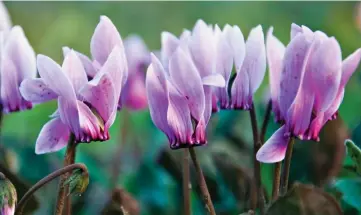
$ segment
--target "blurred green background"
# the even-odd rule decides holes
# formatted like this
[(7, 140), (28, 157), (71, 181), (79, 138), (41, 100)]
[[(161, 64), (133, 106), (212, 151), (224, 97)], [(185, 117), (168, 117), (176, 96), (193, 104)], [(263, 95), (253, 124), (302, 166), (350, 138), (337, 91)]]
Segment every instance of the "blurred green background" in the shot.
[[(344, 58), (361, 46), (361, 35), (356, 17), (356, 2), (4, 2), (10, 13), (13, 24), (22, 26), (36, 53), (45, 54), (58, 61), (62, 61), (62, 46), (68, 46), (89, 55), (90, 39), (101, 14), (108, 16), (117, 27), (123, 38), (130, 34), (138, 34), (143, 38), (150, 50), (160, 50), (160, 32), (167, 31), (179, 35), (184, 28), (191, 29), (198, 18), (209, 23), (223, 25), (227, 23), (239, 26), (246, 37), (252, 27), (261, 24), (265, 33), (270, 26), (274, 26), (274, 33), (285, 45), (289, 40), (291, 22), (307, 26), (314, 30), (320, 30), (335, 37), (341, 45)], [(116, 121), (111, 129), (111, 141), (82, 144), (78, 147), (77, 162), (83, 162), (88, 166), (91, 175), (89, 188), (82, 197), (73, 197), (74, 214), (100, 214), (102, 209), (106, 206), (113, 188), (111, 181), (114, 163), (119, 163), (120, 172), (117, 186), (126, 189), (139, 203), (142, 215), (181, 214), (182, 200), (177, 165), (180, 165), (179, 152), (169, 152), (165, 136), (153, 126), (147, 111), (133, 112), (124, 110), (119, 113)], [(247, 209), (246, 204), (249, 194), (252, 155), (251, 150), (252, 138), (248, 112), (224, 111), (213, 116), (209, 126), (209, 146), (196, 149), (207, 176), (212, 197), (219, 214), (238, 214)], [(33, 110), (6, 115), (3, 125), (3, 142), (7, 151), (6, 161), (10, 164), (9, 168), (28, 184), (32, 184), (55, 169), (61, 167), (64, 150), (58, 153), (37, 156), (34, 152), (35, 141), (42, 126), (48, 121), (48, 117), (56, 108), (55, 101), (36, 106)], [(352, 135), (356, 142), (361, 142), (360, 130), (359, 126), (361, 117), (361, 71), (360, 67), (347, 86), (345, 98), (340, 110), (341, 119), (336, 121), (324, 135), (327, 150), (322, 151), (330, 170), (315, 176), (315, 160), (302, 153), (318, 153), (322, 147), (315, 148), (313, 143), (299, 144), (292, 165), (292, 179), (309, 183), (320, 184), (338, 174), (344, 153), (342, 144), (345, 137)], [(37, 197), (41, 205), (33, 214), (51, 214), (54, 206), (57, 183), (53, 182), (37, 193)], [(264, 94), (267, 90), (268, 75), (256, 95), (256, 106), (260, 126), (265, 108)], [(270, 194), (272, 165), (263, 165), (263, 180), (266, 190)], [(205, 214), (198, 195), (194, 192), (193, 205), (194, 215)], [(272, 122), (267, 133), (268, 138), (278, 126)], [(345, 210), (350, 210), (349, 214), (358, 214), (346, 203)], [(327, 146), (334, 152), (329, 154)], [(174, 166), (167, 158), (174, 160)], [(328, 141), (337, 143), (327, 145)], [(302, 159), (297, 160), (297, 153)]]

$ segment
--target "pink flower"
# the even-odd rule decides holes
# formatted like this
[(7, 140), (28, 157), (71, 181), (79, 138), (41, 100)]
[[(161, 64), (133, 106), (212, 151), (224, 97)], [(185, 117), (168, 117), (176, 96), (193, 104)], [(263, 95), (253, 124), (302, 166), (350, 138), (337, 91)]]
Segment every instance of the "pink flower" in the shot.
[(268, 163), (280, 161), (284, 159), (289, 139), (292, 136), (308, 140), (312, 139), (318, 141), (320, 131), (327, 121), (335, 118), (338, 109), (343, 99), (345, 86), (349, 79), (356, 69), (360, 61), (361, 55), (361, 49), (357, 50), (342, 62), (341, 50), (339, 45), (335, 38), (330, 37), (319, 31), (313, 32), (305, 26), (300, 27), (292, 23), (291, 34), (291, 40), (284, 52), (284, 56), (282, 58), (283, 46), (272, 35), (272, 30), (270, 31), (267, 41), (267, 49), (271, 75), (271, 83), (272, 101), (275, 107), (275, 112), (278, 120), (282, 120), (285, 124), (279, 129), (272, 136), (261, 148), (256, 155), (259, 161)]
[[(71, 132), (75, 135), (75, 142), (89, 142), (95, 140), (103, 141), (109, 139), (109, 128), (114, 122), (122, 87), (124, 86), (127, 76), (127, 64), (123, 45), (120, 36), (118, 32), (113, 31), (113, 38), (117, 38), (112, 42), (95, 35), (92, 39), (91, 45), (92, 49), (92, 54), (97, 58), (99, 69), (91, 81), (88, 81), (86, 70), (90, 68), (84, 62), (84, 58), (73, 50), (66, 50), (66, 56), (61, 67), (49, 57), (42, 55), (38, 55), (37, 60), (37, 66), (41, 78), (29, 79), (25, 80), (21, 83), (20, 90), (24, 98), (35, 103), (41, 103), (54, 99), (58, 99), (58, 110), (51, 116), (52, 118), (42, 129), (36, 143), (36, 153), (39, 154), (57, 151), (66, 146)], [(103, 31), (108, 31), (115, 30), (110, 26), (106, 27), (102, 26), (102, 22), (107, 22), (109, 25), (108, 19), (103, 18), (97, 28), (101, 25)]]

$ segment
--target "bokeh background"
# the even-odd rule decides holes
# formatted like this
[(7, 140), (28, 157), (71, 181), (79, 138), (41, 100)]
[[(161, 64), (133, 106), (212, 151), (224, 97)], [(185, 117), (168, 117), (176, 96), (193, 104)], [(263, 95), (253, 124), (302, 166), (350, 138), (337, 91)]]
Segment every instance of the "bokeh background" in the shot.
[[(251, 28), (261, 23), (265, 33), (270, 26), (274, 26), (274, 33), (284, 44), (288, 43), (291, 23), (307, 26), (314, 30), (321, 30), (336, 37), (342, 48), (344, 58), (361, 46), (360, 18), (357, 14), (357, 2), (4, 2), (10, 13), (13, 24), (22, 26), (36, 53), (48, 55), (60, 63), (62, 59), (62, 46), (68, 46), (89, 55), (90, 39), (101, 15), (106, 15), (114, 22), (123, 38), (131, 34), (137, 34), (142, 37), (150, 50), (160, 50), (160, 32), (167, 31), (179, 35), (184, 28), (191, 29), (198, 18), (209, 23), (223, 25), (227, 23), (239, 26), (244, 35), (248, 35)], [(108, 205), (114, 185), (115, 169), (119, 169), (119, 175), (116, 185), (129, 193), (122, 195), (123, 203), (134, 207), (133, 201), (138, 201), (141, 215), (180, 215), (182, 204), (179, 169), (181, 162), (179, 152), (169, 151), (165, 136), (153, 126), (147, 110), (136, 112), (122, 109), (111, 129), (111, 141), (79, 145), (77, 153), (77, 161), (86, 163), (90, 172), (90, 184), (87, 191), (80, 197), (73, 197), (73, 214), (98, 215)], [(240, 111), (223, 111), (214, 115), (209, 125), (209, 145), (197, 149), (218, 214), (239, 214), (247, 209), (252, 173), (252, 135), (248, 112)], [(352, 137), (356, 143), (361, 143), (361, 66), (347, 85), (344, 101), (340, 109), (340, 118), (328, 124), (323, 131), (320, 143), (307, 142), (296, 145), (291, 172), (291, 180), (331, 188), (336, 176), (348, 175), (343, 169), (345, 152), (343, 142), (346, 137)], [(19, 195), (29, 185), (33, 184), (52, 171), (62, 166), (63, 150), (57, 153), (42, 155), (35, 155), (34, 148), (38, 133), (56, 108), (55, 101), (36, 106), (33, 110), (5, 116), (2, 129), (2, 149), (1, 165), (16, 175)], [(38, 205), (32, 202), (30, 208), (38, 208), (29, 214), (43, 215), (52, 213), (56, 196), (57, 181), (49, 184), (36, 194)], [(268, 81), (268, 74), (256, 95), (256, 105), (259, 127), (262, 122), (265, 110)], [(341, 199), (345, 214), (358, 214), (357, 207), (352, 201), (361, 202), (361, 185), (354, 185), (360, 195), (351, 200)], [(263, 181), (266, 192), (270, 196), (272, 175), (272, 165), (262, 165)], [(192, 194), (193, 215), (205, 214), (196, 187)], [(278, 126), (272, 120), (267, 132), (267, 139)]]

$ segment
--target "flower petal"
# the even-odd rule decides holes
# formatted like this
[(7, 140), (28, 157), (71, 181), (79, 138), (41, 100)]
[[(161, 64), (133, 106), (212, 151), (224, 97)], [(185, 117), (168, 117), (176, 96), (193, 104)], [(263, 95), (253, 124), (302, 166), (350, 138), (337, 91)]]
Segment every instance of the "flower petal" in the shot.
[(286, 48), (283, 63), (283, 67), (280, 79), (280, 89), (279, 96), (278, 100), (280, 107), (281, 118), (283, 119), (287, 116), (287, 112), (292, 103), (295, 98), (300, 85), (300, 81), (304, 70), (303, 65), (311, 43), (307, 40), (305, 35), (301, 34), (297, 34), (291, 41)]
[[(315, 35), (314, 46), (314, 50), (310, 54), (308, 62), (309, 68), (310, 69), (306, 68), (306, 76), (310, 75), (307, 81), (308, 83), (306, 87), (312, 88), (315, 93), (315, 102), (313, 110), (317, 113), (326, 111), (331, 104), (335, 98), (338, 91), (341, 79), (342, 67), (342, 62), (341, 49), (337, 41), (333, 38), (328, 39), (324, 40), (322, 35), (318, 36), (319, 35), (316, 31)], [(319, 44), (317, 48), (317, 43)]]
[(298, 33), (302, 33), (303, 32), (302, 27), (301, 27), (294, 23), (292, 23), (291, 26), (291, 34), (290, 32), (291, 36), (291, 41)]
[(246, 55), (242, 67), (243, 72), (247, 72), (250, 79), (250, 90), (251, 96), (254, 94), (261, 84), (263, 80), (265, 74), (266, 68), (266, 60), (265, 47), (264, 36), (263, 31), (261, 25), (259, 25), (252, 29), (247, 40), (246, 45)]
[(194, 28), (192, 32), (192, 36), (189, 39), (189, 47), (192, 58), (197, 69), (201, 77), (204, 77), (214, 73), (215, 71), (215, 39), (213, 31), (211, 27), (206, 24), (203, 20), (198, 20), (196, 23)]
[(64, 97), (68, 99), (76, 100), (76, 97), (74, 89), (69, 79), (65, 73), (63, 73), (61, 67), (54, 61), (50, 58), (44, 55), (39, 54), (37, 57), (37, 65), (39, 73), (45, 84), (52, 90), (57, 94)]
[(101, 16), (99, 24), (97, 26), (91, 39), (91, 53), (93, 57), (96, 61), (102, 65), (105, 63), (109, 55), (112, 51), (115, 46), (120, 46), (123, 50), (123, 45), (120, 34), (112, 22), (109, 18), (105, 16)]
[(58, 96), (58, 108), (60, 117), (63, 123), (67, 125), (75, 136), (77, 140), (79, 139), (82, 134), (79, 122), (79, 112), (78, 108), (77, 101), (76, 99), (70, 99), (66, 97), (62, 96)]
[(203, 85), (213, 86), (218, 87), (225, 87), (226, 84), (225, 81), (224, 77), (220, 74), (211, 74), (213, 75), (206, 76), (202, 78), (202, 81)]
[(103, 73), (108, 73), (114, 85), (114, 95), (117, 101), (119, 101), (120, 97), (121, 91), (126, 82), (128, 75), (128, 69), (125, 55), (124, 50), (125, 49), (119, 46), (116, 46), (110, 54), (107, 60), (104, 64), (102, 68), (100, 69), (99, 74), (100, 75)]
[(123, 90), (122, 91), (121, 99), (122, 101), (129, 109), (134, 110), (140, 110), (146, 108), (147, 106), (146, 90), (145, 85), (145, 73), (143, 72), (137, 72), (129, 76), (128, 80)]
[(69, 129), (68, 128), (60, 119), (61, 118), (54, 118), (45, 124), (41, 130), (36, 142), (35, 151), (36, 154), (41, 154), (59, 151), (67, 145), (70, 133)]
[(154, 54), (151, 54), (151, 58), (152, 62), (147, 71), (146, 82), (147, 97), (151, 116), (153, 123), (161, 130), (166, 134), (170, 142), (175, 141), (173, 133), (168, 124), (167, 115), (168, 107), (169, 103), (168, 98), (168, 90), (166, 78), (164, 69), (159, 60), (155, 56)]
[[(77, 101), (77, 103), (79, 111), (79, 122), (81, 129), (81, 134), (77, 140), (79, 142), (83, 142), (98, 141), (98, 140), (102, 141), (107, 140), (109, 139), (109, 135), (108, 130), (109, 126), (105, 128), (103, 120), (99, 118), (91, 111), (89, 107), (82, 102), (81, 101)], [(99, 130), (102, 129), (102, 132)]]
[[(85, 55), (77, 51), (73, 50), (76, 54), (82, 63), (84, 68), (87, 75), (87, 76), (91, 77), (91, 78), (95, 76), (97, 72), (97, 70), (90, 59)], [(72, 50), (69, 47), (63, 47), (63, 53), (64, 57)]]
[(150, 58), (150, 54), (146, 45), (142, 39), (142, 38), (137, 35), (129, 35), (124, 41), (124, 46), (128, 64), (129, 72), (134, 73), (140, 71), (140, 67), (142, 69), (149, 64)]
[(228, 39), (230, 46), (231, 50), (232, 49), (234, 61), (236, 72), (240, 72), (246, 53), (246, 47), (243, 34), (242, 33), (238, 26), (234, 26), (226, 25), (223, 30), (223, 31), (225, 35)]
[(18, 75), (18, 79), (19, 83), (24, 79), (29, 78), (35, 78), (37, 70), (36, 71), (36, 66), (35, 53), (29, 42), (25, 36), (23, 30), (20, 26), (14, 26), (11, 30), (7, 38), (3, 53), (4, 55), (8, 55), (14, 63), (16, 67)]
[(188, 104), (191, 111), (193, 117), (198, 121), (200, 120), (203, 114), (205, 106), (205, 98), (202, 81), (200, 76), (195, 66), (192, 61), (189, 53), (179, 47), (172, 56), (170, 60), (169, 69), (170, 74), (172, 82), (180, 93), (188, 100)]
[(10, 17), (8, 11), (3, 2), (2, 0), (0, 3), (0, 31), (5, 31), (10, 29), (12, 25)]
[(341, 86), (345, 86), (352, 75), (355, 71), (359, 65), (361, 57), (361, 48), (359, 49), (358, 49), (353, 53), (346, 58), (342, 63), (342, 73), (341, 82)]
[(104, 121), (103, 123), (107, 122), (113, 113), (116, 109), (115, 108), (118, 100), (115, 96), (114, 85), (112, 80), (110, 76), (106, 73), (100, 73), (97, 75), (81, 89), (79, 93), (85, 101), (89, 103), (93, 107), (95, 108), (97, 112), (101, 117)]
[(65, 57), (62, 67), (63, 72), (65, 73), (71, 82), (76, 93), (77, 94), (80, 89), (88, 82), (87, 76), (82, 63), (75, 52), (72, 49)]
[(285, 157), (289, 140), (289, 136), (285, 136), (286, 131), (285, 126), (283, 126), (277, 130), (266, 142), (258, 151), (256, 155), (257, 160), (263, 163), (274, 163), (282, 161)]
[(280, 75), (281, 77), (283, 59), (285, 51), (285, 46), (274, 36), (273, 35), (273, 27), (271, 27), (268, 31), (267, 36), (266, 47), (268, 64), (269, 68), (269, 75), (270, 91), (272, 103), (272, 108), (274, 113), (275, 113), (277, 121), (281, 120), (280, 116), (280, 112), (279, 108), (278, 99), (280, 88)]
[(179, 45), (179, 39), (175, 36), (172, 34), (168, 32), (162, 32), (161, 35), (161, 59), (166, 71), (168, 70), (169, 60), (171, 56), (175, 51)]
[(55, 99), (59, 96), (44, 83), (43, 79), (39, 78), (35, 78), (33, 79), (25, 79), (21, 84), (19, 88), (20, 92), (24, 99), (33, 103), (41, 103)]
[(170, 127), (173, 131), (177, 140), (171, 143), (171, 148), (175, 149), (184, 146), (188, 146), (193, 144), (192, 136), (193, 130), (190, 111), (188, 106), (187, 101), (175, 88), (172, 84), (168, 84), (169, 94), (169, 100), (167, 114), (167, 119)]

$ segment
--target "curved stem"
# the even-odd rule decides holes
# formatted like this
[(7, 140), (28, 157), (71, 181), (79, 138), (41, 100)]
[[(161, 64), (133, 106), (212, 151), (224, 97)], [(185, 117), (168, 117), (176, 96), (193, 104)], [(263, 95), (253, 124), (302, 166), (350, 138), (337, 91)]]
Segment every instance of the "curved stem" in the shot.
[(190, 197), (191, 187), (190, 180), (189, 161), (189, 153), (187, 147), (183, 152), (183, 193), (184, 209), (183, 214), (186, 215), (191, 215), (191, 204)]
[[(63, 186), (64, 181), (68, 178), (68, 174), (66, 174), (61, 176), (59, 183), (58, 190), (58, 194), (55, 212), (56, 215), (62, 215), (65, 201), (70, 201), (70, 197), (66, 197), (66, 193), (68, 192), (69, 187), (67, 186)], [(75, 135), (71, 133), (68, 141), (67, 148), (64, 160), (64, 166), (67, 166), (74, 163), (75, 162), (76, 150)], [(69, 213), (69, 208), (71, 204), (72, 203), (68, 202), (67, 210)]]
[(262, 125), (260, 137), (261, 143), (262, 145), (265, 141), (265, 136), (267, 129), (268, 124), (271, 116), (272, 107), (272, 103), (270, 100), (267, 105), (265, 114), (264, 119)]
[(88, 171), (85, 165), (80, 163), (76, 163), (78, 164), (72, 164), (57, 170), (51, 173), (39, 181), (32, 187), (31, 187), (18, 203), (16, 209), (16, 213), (17, 215), (21, 215), (24, 207), (31, 196), (39, 189), (54, 179), (66, 173), (69, 173), (76, 169), (81, 169), (87, 176), (88, 172)]
[(256, 155), (261, 146), (261, 142), (259, 138), (255, 108), (253, 104), (252, 105), (250, 111), (250, 116), (252, 128), (254, 145), (254, 151), (253, 155), (254, 165), (254, 179), (256, 183), (256, 192), (251, 192), (256, 194), (254, 195), (257, 195), (252, 197), (254, 198), (251, 198), (251, 209), (256, 211), (257, 205), (258, 202), (259, 204), (261, 214), (264, 214), (264, 202), (262, 185), (261, 180), (261, 167), (260, 162), (256, 159)]
[(194, 148), (189, 148), (190, 155), (194, 165), (196, 173), (197, 173), (197, 177), (200, 188), (203, 198), (203, 200), (209, 213), (212, 215), (216, 215), (216, 214), (210, 195), (207, 186), (202, 170), (198, 161), (196, 155)]
[(279, 194), (280, 185), (281, 171), (282, 163), (280, 162), (278, 162), (275, 164), (274, 175), (272, 190), (272, 201), (274, 201), (278, 198)]
[(282, 178), (281, 195), (283, 195), (287, 192), (289, 179), (290, 168), (292, 155), (294, 142), (294, 138), (292, 137), (290, 137), (290, 138), (287, 149), (286, 154), (285, 163), (284, 161), (284, 166), (282, 174)]

